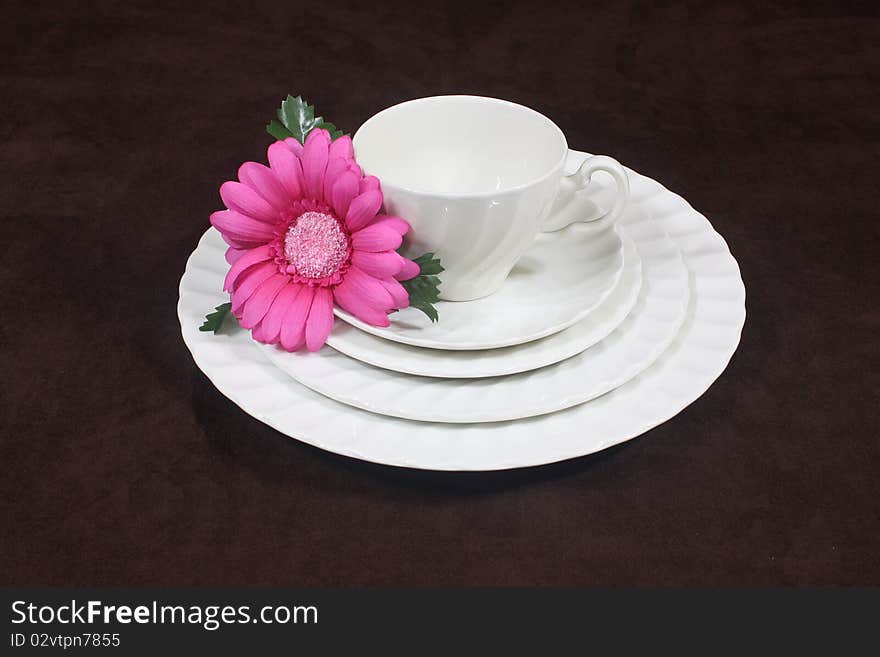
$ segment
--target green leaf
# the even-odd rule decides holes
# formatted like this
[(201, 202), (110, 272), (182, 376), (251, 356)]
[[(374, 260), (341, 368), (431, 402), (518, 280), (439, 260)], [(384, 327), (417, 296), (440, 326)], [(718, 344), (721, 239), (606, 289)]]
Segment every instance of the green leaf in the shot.
[(266, 127), (268, 133), (278, 140), (283, 140), (287, 138), (293, 137), (293, 134), (284, 126), (276, 120), (272, 120)]
[(289, 95), (282, 103), (278, 111), (278, 117), (282, 124), (291, 132), (292, 135), (303, 144), (308, 133), (321, 121), (321, 117), (315, 117), (314, 110), (314, 106), (310, 105), (299, 96), (295, 97)]
[(315, 107), (309, 104), (300, 96), (295, 97), (288, 95), (286, 99), (282, 101), (281, 105), (277, 112), (278, 120), (270, 122), (266, 128), (270, 135), (278, 139), (292, 137), (303, 143), (310, 132), (317, 127), (328, 130), (332, 140), (345, 134), (332, 123), (326, 121), (320, 116), (315, 116)]
[(419, 266), (422, 274), (435, 275), (443, 272), (444, 270), (439, 259), (434, 257), (434, 253), (430, 252), (420, 256), (413, 261)]
[(211, 331), (216, 334), (223, 324), (225, 319), (231, 310), (231, 302), (227, 302), (216, 307), (214, 312), (206, 314), (205, 321), (200, 327), (199, 330), (204, 332)]
[(444, 271), (439, 259), (435, 258), (433, 253), (426, 253), (413, 260), (420, 266), (420, 274), (413, 278), (405, 281), (401, 281), (401, 285), (405, 288), (409, 296), (410, 306), (419, 310), (428, 316), (432, 322), (438, 321), (438, 314), (434, 304), (439, 301), (439, 292), (440, 278), (435, 275)]

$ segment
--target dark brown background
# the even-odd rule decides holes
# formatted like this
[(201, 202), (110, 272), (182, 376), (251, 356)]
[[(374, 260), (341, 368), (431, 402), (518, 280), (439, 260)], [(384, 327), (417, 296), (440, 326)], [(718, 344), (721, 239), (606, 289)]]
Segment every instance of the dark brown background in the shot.
[[(495, 2), (343, 5), (332, 1), (310, 8), (279, 0), (273, 3), (106, 3), (87, 10), (88, 3), (13, 3), (3, 10), (0, 145), (2, 402), (0, 562), (4, 584), (568, 585), (613, 584), (880, 584), (880, 443), (878, 439), (878, 157), (880, 153), (880, 25), (875, 4), (616, 2), (595, 3)], [(175, 305), (183, 264), (220, 203), (216, 188), (246, 159), (263, 159), (269, 139), (262, 128), (285, 93), (302, 93), (349, 132), (372, 114), (405, 98), (454, 92), (494, 95), (537, 107), (558, 122), (575, 148), (610, 154), (682, 194), (713, 221), (739, 261), (747, 289), (748, 318), (740, 347), (720, 381), (682, 414), (641, 438), (602, 454), (544, 468), (497, 474), (443, 475), (372, 466), (321, 452), (263, 427), (221, 396), (195, 367), (179, 336)]]

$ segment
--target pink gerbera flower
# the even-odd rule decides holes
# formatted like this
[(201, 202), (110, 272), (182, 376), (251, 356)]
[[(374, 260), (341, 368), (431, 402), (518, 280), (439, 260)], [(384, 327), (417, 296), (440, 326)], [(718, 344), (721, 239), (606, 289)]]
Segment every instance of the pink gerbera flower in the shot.
[(419, 275), (419, 266), (395, 252), (410, 226), (404, 219), (381, 214), (383, 199), (378, 179), (364, 174), (354, 160), (351, 139), (345, 136), (332, 141), (328, 132), (321, 128), (310, 131), (303, 145), (291, 138), (273, 143), (268, 149), (269, 166), (247, 161), (239, 169), (239, 182), (224, 182), (219, 191), (227, 210), (212, 213), (210, 221), (230, 246), (225, 256), (231, 266), (223, 286), (231, 294), (232, 312), (257, 341), (272, 344), (279, 343), (290, 352), (304, 346), (314, 352), (324, 344), (332, 328), (334, 302), (366, 323), (378, 326), (389, 326), (388, 313), (409, 306), (409, 296), (399, 281)]

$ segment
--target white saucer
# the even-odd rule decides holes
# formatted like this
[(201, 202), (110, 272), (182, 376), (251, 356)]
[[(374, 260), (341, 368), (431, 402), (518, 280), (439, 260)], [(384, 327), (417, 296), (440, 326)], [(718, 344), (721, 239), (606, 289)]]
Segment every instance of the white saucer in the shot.
[[(636, 307), (612, 334), (591, 348), (554, 365), (509, 376), (461, 380), (416, 376), (378, 369), (333, 351), (314, 353), (305, 352), (289, 353), (276, 346), (253, 343), (276, 366), (304, 385), (332, 399), (383, 415), (422, 421), (457, 423), (505, 421), (550, 413), (588, 401), (623, 384), (652, 364), (673, 340), (685, 316), (689, 298), (688, 273), (678, 250), (655, 221), (644, 219), (625, 226), (643, 257), (643, 283)], [(435, 350), (427, 350), (427, 361)]]
[(359, 329), (382, 338), (424, 348), (454, 350), (473, 350), (499, 348), (539, 339), (568, 328), (587, 316), (604, 301), (616, 285), (623, 269), (623, 252), (621, 239), (614, 228), (597, 231), (586, 224), (575, 224), (559, 232), (538, 234), (534, 244), (519, 261), (499, 291), (481, 299), (465, 302), (439, 302), (436, 306), (440, 320), (435, 323), (417, 309), (408, 308), (392, 314), (390, 328), (379, 328), (362, 322), (343, 310), (335, 308), (336, 315)]
[(227, 266), (219, 267), (206, 245), (210, 231), (190, 258), (181, 282), (178, 309), (183, 338), (195, 361), (219, 391), (251, 415), (287, 435), (326, 450), (359, 459), (396, 466), (438, 470), (496, 470), (539, 465), (590, 454), (632, 438), (671, 418), (703, 394), (725, 368), (738, 344), (745, 316), (745, 292), (737, 265), (722, 237), (687, 202), (652, 180), (629, 170), (633, 204), (645, 204), (680, 249), (690, 272), (692, 300), (686, 320), (674, 342), (653, 366), (626, 384), (597, 399), (554, 414), (510, 422), (461, 425), (416, 422), (380, 416), (335, 402), (296, 383), (253, 348), (249, 333), (237, 328), (218, 335), (198, 331), (205, 313), (228, 298), (220, 289)]
[(609, 296), (588, 316), (569, 328), (539, 340), (503, 348), (480, 350), (453, 350), (425, 349), (383, 339), (367, 333), (344, 322), (336, 322), (327, 343), (334, 349), (360, 361), (378, 367), (408, 374), (446, 378), (480, 378), (506, 375), (535, 369), (556, 363), (579, 353), (597, 343), (611, 333), (625, 319), (636, 303), (642, 283), (642, 267), (641, 260), (632, 241), (622, 227), (620, 232), (624, 248), (624, 267), (617, 285)]

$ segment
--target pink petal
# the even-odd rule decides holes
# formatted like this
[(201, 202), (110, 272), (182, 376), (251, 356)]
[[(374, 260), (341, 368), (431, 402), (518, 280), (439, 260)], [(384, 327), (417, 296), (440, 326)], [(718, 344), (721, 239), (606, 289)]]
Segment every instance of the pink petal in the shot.
[(346, 226), (353, 232), (357, 231), (366, 226), (376, 215), (382, 205), (383, 199), (381, 192), (377, 190), (369, 190), (355, 197), (352, 201), (346, 215)]
[(362, 194), (367, 191), (380, 191), (380, 182), (378, 178), (374, 176), (366, 176), (360, 180), (359, 185), (359, 193)]
[(264, 329), (261, 323), (260, 323), (252, 329), (252, 338), (257, 341), (263, 343), (271, 344), (266, 338)]
[(333, 295), (329, 288), (320, 287), (315, 290), (314, 297), (305, 327), (305, 337), (308, 350), (314, 352), (321, 348), (327, 340), (333, 325)]
[(304, 144), (307, 145), (312, 141), (320, 141), (326, 144), (328, 148), (332, 141), (328, 130), (321, 128), (312, 129), (307, 136)]
[(332, 190), (340, 175), (347, 172), (347, 165), (346, 161), (340, 158), (329, 158), (323, 181), (323, 198), (328, 203), (332, 201)]
[(351, 265), (345, 275), (344, 279), (351, 287), (353, 292), (371, 306), (381, 310), (387, 310), (393, 308), (393, 300), (389, 292), (383, 287), (378, 279), (367, 274), (354, 265)]
[(240, 181), (255, 191), (274, 208), (279, 211), (286, 209), (290, 204), (289, 195), (277, 176), (270, 168), (262, 164), (254, 162), (246, 162), (240, 166), (238, 173)]
[(289, 283), (280, 290), (260, 324), (265, 342), (270, 343), (276, 343), (279, 338), (283, 320), (287, 311), (297, 295), (300, 291), (302, 286), (297, 283)]
[(234, 263), (226, 275), (223, 286), (224, 291), (232, 292), (235, 288), (236, 281), (243, 272), (252, 266), (270, 260), (273, 256), (273, 250), (271, 246), (266, 245), (264, 246), (249, 250)]
[(380, 221), (398, 231), (401, 235), (405, 235), (410, 229), (410, 223), (399, 217), (390, 215), (378, 214), (376, 218), (377, 223)]
[(384, 222), (375, 222), (365, 228), (352, 234), (352, 246), (356, 250), (375, 252), (398, 249), (402, 242), (402, 238), (399, 232), (390, 227)]
[(298, 157), (282, 142), (276, 142), (269, 146), (267, 153), (271, 168), (286, 190), (291, 199), (298, 199), (302, 197), (303, 181), (303, 176), (301, 163)]
[(306, 322), (314, 295), (314, 289), (307, 286), (302, 286), (300, 291), (289, 305), (282, 321), (280, 336), (281, 343), (286, 351), (295, 351), (303, 345), (305, 338), (304, 334)]
[(356, 251), (352, 254), (352, 263), (364, 272), (379, 279), (390, 278), (397, 275), (403, 266), (403, 258), (393, 250), (378, 252)]
[(401, 309), (405, 308), (409, 306), (409, 295), (406, 290), (397, 280), (391, 279), (383, 279), (379, 281), (391, 295), (394, 302), (394, 308)]
[(305, 194), (308, 198), (320, 201), (323, 197), (323, 179), (328, 161), (329, 136), (325, 131), (316, 129), (309, 133), (303, 150), (302, 161), (305, 185)]
[(299, 158), (301, 158), (303, 149), (303, 145), (296, 139), (292, 137), (290, 137), (283, 140), (283, 143)]
[(345, 216), (353, 199), (358, 194), (358, 179), (355, 173), (347, 171), (338, 176), (332, 188), (331, 195), (328, 200), (341, 218)]
[(257, 220), (273, 224), (278, 220), (278, 212), (263, 198), (248, 186), (238, 182), (228, 181), (220, 186), (220, 196), (226, 206), (230, 209)]
[(225, 254), (225, 258), (228, 264), (232, 265), (246, 253), (248, 252), (248, 249), (237, 248), (232, 246), (227, 249)]
[(347, 279), (333, 289), (333, 294), (335, 302), (341, 307), (359, 319), (371, 325), (387, 327), (391, 324), (385, 312), (369, 305), (365, 300), (359, 297), (353, 285)]
[(213, 212), (210, 217), (211, 224), (224, 235), (229, 235), (235, 239), (247, 242), (257, 242), (265, 243), (272, 239), (274, 235), (272, 227), (265, 223), (231, 210)]
[(287, 276), (279, 273), (272, 276), (265, 280), (247, 301), (244, 307), (244, 312), (240, 321), (241, 326), (245, 328), (253, 328), (262, 320), (269, 309), (276, 296), (287, 283), (289, 279)]
[(421, 272), (419, 265), (412, 261), (406, 258), (402, 258), (404, 261), (403, 265), (399, 273), (395, 275), (395, 278), (402, 281), (409, 280), (419, 275)]
[(349, 170), (356, 174), (359, 181), (363, 177), (363, 171), (359, 165), (352, 159), (349, 163)]
[(253, 240), (233, 239), (229, 234), (220, 233), (223, 240), (230, 246), (236, 249), (247, 250), (265, 245), (265, 240)]
[(255, 266), (245, 271), (237, 280), (235, 289), (232, 295), (232, 311), (238, 318), (245, 303), (267, 279), (278, 273), (277, 265), (273, 262), (267, 262)]
[(329, 148), (329, 155), (331, 159), (339, 157), (349, 161), (354, 158), (353, 147), (351, 138), (346, 135), (332, 141)]

